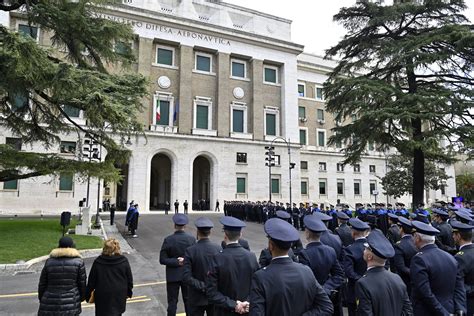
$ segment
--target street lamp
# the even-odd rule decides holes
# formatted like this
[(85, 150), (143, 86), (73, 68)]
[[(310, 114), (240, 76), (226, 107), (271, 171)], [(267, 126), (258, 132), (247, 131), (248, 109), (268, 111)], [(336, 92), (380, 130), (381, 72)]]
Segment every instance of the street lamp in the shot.
[(296, 164), (291, 162), (290, 138), (288, 141), (284, 138), (278, 136), (274, 138), (271, 142), (270, 146), (265, 146), (266, 151), (267, 150), (266, 154), (268, 157), (266, 158), (267, 164), (265, 165), (269, 167), (269, 201), (271, 202), (272, 187), (271, 178), (271, 167), (275, 165), (274, 156), (274, 148), (273, 144), (277, 139), (281, 140), (285, 142), (287, 146), (289, 159), (289, 197), (290, 207), (292, 207), (292, 188), (291, 171), (295, 166)]
[[(86, 139), (84, 140), (83, 155), (89, 162), (95, 161), (99, 162), (101, 161), (102, 147), (99, 143), (90, 137), (90, 135), (86, 135)], [(100, 178), (98, 178), (97, 206), (96, 219), (96, 224), (98, 223), (99, 213), (100, 188)], [(90, 174), (87, 180), (86, 207), (90, 207), (89, 203), (90, 185)]]

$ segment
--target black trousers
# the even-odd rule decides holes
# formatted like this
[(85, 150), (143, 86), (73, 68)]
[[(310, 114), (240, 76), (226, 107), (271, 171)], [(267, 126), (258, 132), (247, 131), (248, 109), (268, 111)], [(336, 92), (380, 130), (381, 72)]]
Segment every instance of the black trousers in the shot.
[(115, 211), (110, 211), (110, 225), (113, 225), (114, 223)]
[(187, 285), (186, 285), (181, 281), (178, 282), (168, 282), (166, 283), (167, 293), (167, 300), (168, 304), (167, 313), (168, 316), (175, 316), (176, 314), (178, 300), (179, 292), (180, 287), (181, 289), (182, 297), (185, 308), (186, 315), (188, 313), (187, 308)]
[(348, 313), (349, 316), (356, 316), (357, 306), (357, 304), (355, 303), (347, 303)]
[(205, 312), (207, 316), (213, 316), (214, 306), (212, 305), (204, 305), (202, 306), (188, 306), (188, 310), (189, 314), (186, 315), (191, 316), (204, 316)]
[(175, 207), (175, 214), (179, 213), (178, 207)]

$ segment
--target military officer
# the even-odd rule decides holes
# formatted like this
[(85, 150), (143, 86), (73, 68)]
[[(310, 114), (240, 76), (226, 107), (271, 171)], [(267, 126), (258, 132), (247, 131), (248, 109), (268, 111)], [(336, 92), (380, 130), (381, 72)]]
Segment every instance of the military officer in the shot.
[(351, 230), (347, 223), (350, 217), (346, 214), (343, 212), (337, 212), (337, 217), (339, 225), (335, 230), (336, 233), (340, 238), (344, 247), (346, 247), (353, 243), (352, 235), (351, 234)]
[(273, 315), (283, 316), (304, 315), (331, 315), (333, 311), (332, 305), (327, 295), (312, 273), (311, 269), (303, 265), (295, 263), (288, 256), (288, 252), (293, 242), (299, 239), (299, 233), (292, 225), (279, 219), (270, 219), (264, 224), (264, 229), (269, 238), (268, 247), (272, 254), (273, 258), (270, 265), (256, 272), (253, 277), (250, 298), (251, 303), (250, 308), (250, 315), (264, 315), (268, 316)]
[(393, 265), (396, 272), (402, 279), (406, 285), (408, 294), (411, 295), (411, 290), (410, 267), (411, 261), (418, 251), (414, 243), (413, 236), (412, 237), (413, 227), (411, 221), (406, 218), (402, 216), (398, 216), (398, 224), (400, 228), (400, 232), (401, 238), (394, 246), (395, 250), (395, 255), (393, 259)]
[(203, 217), (201, 217), (195, 220), (195, 225), (197, 229), (197, 243), (187, 248), (185, 254), (183, 277), (183, 281), (188, 285), (188, 311), (190, 316), (203, 316), (205, 311), (207, 316), (213, 316), (213, 306), (208, 303), (206, 292), (206, 283), (205, 283), (209, 269), (210, 261), (221, 249), (219, 245), (214, 243), (209, 240), (209, 236), (214, 225), (210, 219)]
[(178, 300), (179, 290), (181, 288), (182, 297), (186, 310), (187, 302), (187, 286), (183, 283), (184, 261), (185, 253), (186, 249), (195, 243), (195, 238), (184, 231), (188, 221), (187, 215), (182, 214), (175, 214), (173, 218), (175, 233), (165, 238), (162, 245), (160, 253), (160, 264), (166, 265), (166, 277), (167, 299), (168, 302), (167, 315), (172, 316), (176, 315), (177, 304)]
[(364, 276), (356, 282), (355, 293), (358, 304), (357, 309), (357, 315), (379, 315), (388, 316), (411, 315), (413, 311), (405, 285), (399, 276), (386, 270), (385, 267), (385, 261), (394, 256), (395, 252), (389, 240), (384, 237), (383, 234), (377, 231), (372, 231), (367, 238), (367, 243), (364, 244), (364, 250), (363, 257), (367, 264), (367, 271)]
[(184, 214), (188, 214), (188, 202), (186, 199), (183, 204), (184, 210)]
[(355, 283), (363, 276), (367, 269), (367, 265), (363, 258), (364, 248), (364, 244), (367, 242), (366, 237), (370, 228), (368, 224), (356, 218), (352, 218), (348, 221), (351, 226), (354, 243), (344, 249), (343, 262), (343, 268), (348, 279), (346, 291), (346, 303), (348, 308), (349, 316), (356, 315), (356, 309), (357, 309), (355, 293)]
[(175, 214), (179, 213), (179, 201), (176, 199), (175, 203), (174, 201)]
[(227, 315), (244, 314), (248, 312), (249, 308), (249, 297), (251, 281), (253, 273), (258, 269), (258, 263), (255, 256), (252, 252), (246, 250), (237, 242), (241, 236), (241, 229), (247, 225), (243, 222), (235, 217), (225, 216), (220, 219), (220, 223), (224, 226), (224, 240), (227, 246), (214, 256), (211, 262), (206, 282), (207, 292), (209, 303), (214, 304), (214, 316)]
[(322, 285), (325, 291), (328, 295), (333, 303), (335, 315), (343, 315), (341, 300), (339, 295), (341, 286), (342, 286), (345, 280), (345, 275), (337, 259), (336, 254), (334, 249), (321, 243), (320, 240), (321, 233), (327, 230), (327, 226), (314, 215), (312, 215), (305, 217), (305, 235), (309, 243), (306, 248), (300, 252), (299, 257), (300, 263), (309, 266), (320, 285)]
[(464, 280), (464, 287), (466, 292), (467, 306), (467, 315), (474, 315), (474, 246), (472, 243), (473, 230), (474, 226), (456, 221), (452, 220), (451, 223), (453, 230), (453, 237), (456, 244), (459, 248), (459, 252), (454, 256), (458, 263), (460, 272)]
[(410, 273), (412, 284), (412, 302), (415, 315), (444, 315), (466, 313), (466, 297), (462, 277), (458, 270), (458, 265), (456, 260), (448, 253), (438, 248), (435, 244), (435, 235), (440, 232), (428, 224), (414, 220), (412, 224), (415, 230), (414, 237), (414, 241), (415, 245), (419, 251), (412, 259), (410, 269)]
[(441, 209), (434, 208), (432, 211), (433, 215), (433, 221), (432, 225), (441, 232), (436, 236), (437, 241), (438, 241), (437, 245), (442, 249), (451, 253), (454, 254), (456, 253), (456, 249), (454, 243), (452, 232), (452, 228), (450, 224), (446, 223), (449, 217), (448, 213)]
[[(342, 261), (342, 256), (343, 252), (342, 251), (343, 247), (342, 246), (342, 242), (338, 235), (337, 235), (333, 233), (328, 230), (327, 230), (321, 234), (321, 238), (320, 239), (321, 243), (322, 243), (331, 247), (335, 250), (337, 257), (339, 261)], [(332, 218), (333, 217), (320, 212), (316, 212), (309, 216), (315, 216), (317, 220), (318, 219), (322, 221), (326, 226), (327, 227), (330, 220), (331, 222)]]
[(400, 239), (401, 238), (399, 228), (398, 224), (397, 226), (398, 220), (398, 216), (394, 214), (390, 213), (388, 213), (389, 225), (390, 225), (387, 232), (387, 238), (391, 243), (393, 245), (397, 243)]

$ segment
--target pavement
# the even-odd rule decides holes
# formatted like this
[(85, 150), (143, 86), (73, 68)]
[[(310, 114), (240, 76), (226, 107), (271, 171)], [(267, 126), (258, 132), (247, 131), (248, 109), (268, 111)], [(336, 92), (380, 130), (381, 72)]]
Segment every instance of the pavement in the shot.
[[(174, 232), (174, 226), (171, 218), (173, 214), (166, 215), (162, 214), (146, 214), (141, 216), (137, 232), (139, 238), (131, 238), (126, 232), (124, 225), (124, 214), (116, 214), (116, 226), (110, 226), (106, 217), (104, 217), (105, 228), (108, 237), (117, 237), (121, 243), (123, 252), (130, 261), (134, 278), (134, 297), (127, 302), (127, 310), (124, 315), (166, 315), (166, 309), (167, 303), (166, 296), (165, 267), (159, 264), (159, 252), (164, 238)], [(30, 271), (13, 275), (0, 275), (0, 315), (36, 315), (38, 307), (37, 288), (40, 274), (44, 261), (31, 267)], [(243, 238), (247, 239), (252, 250), (258, 258), (261, 250), (267, 246), (267, 239), (263, 230), (263, 225), (255, 223), (247, 223), (247, 227), (243, 231)], [(196, 236), (196, 230), (193, 224), (194, 220), (201, 216), (208, 216), (214, 223), (215, 227), (210, 238), (213, 242), (220, 243), (223, 239), (222, 225), (218, 222), (223, 213), (206, 212), (189, 214), (190, 222), (186, 230), (192, 235)], [(94, 315), (94, 305), (83, 303), (83, 315)], [(94, 258), (85, 259), (86, 270), (90, 271)], [(180, 298), (178, 309), (178, 315), (184, 315), (184, 307)]]

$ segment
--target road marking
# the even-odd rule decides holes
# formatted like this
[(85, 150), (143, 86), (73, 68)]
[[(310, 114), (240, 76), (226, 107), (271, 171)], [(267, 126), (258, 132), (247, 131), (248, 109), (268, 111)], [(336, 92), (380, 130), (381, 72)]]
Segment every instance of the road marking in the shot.
[[(29, 297), (33, 296), (37, 296), (39, 294), (36, 292), (31, 292), (29, 293), (24, 293), (6, 294), (0, 295), (0, 299), (11, 298)], [(153, 282), (138, 284), (134, 285), (134, 288), (137, 288), (149, 286), (166, 284), (166, 281), (155, 281), (157, 282)]]
[[(142, 302), (146, 302), (151, 301), (151, 298), (144, 298), (146, 299), (131, 300), (127, 300), (127, 304), (138, 303)], [(80, 307), (85, 308), (90, 308), (95, 307), (95, 304), (85, 304), (87, 305), (83, 305)]]

